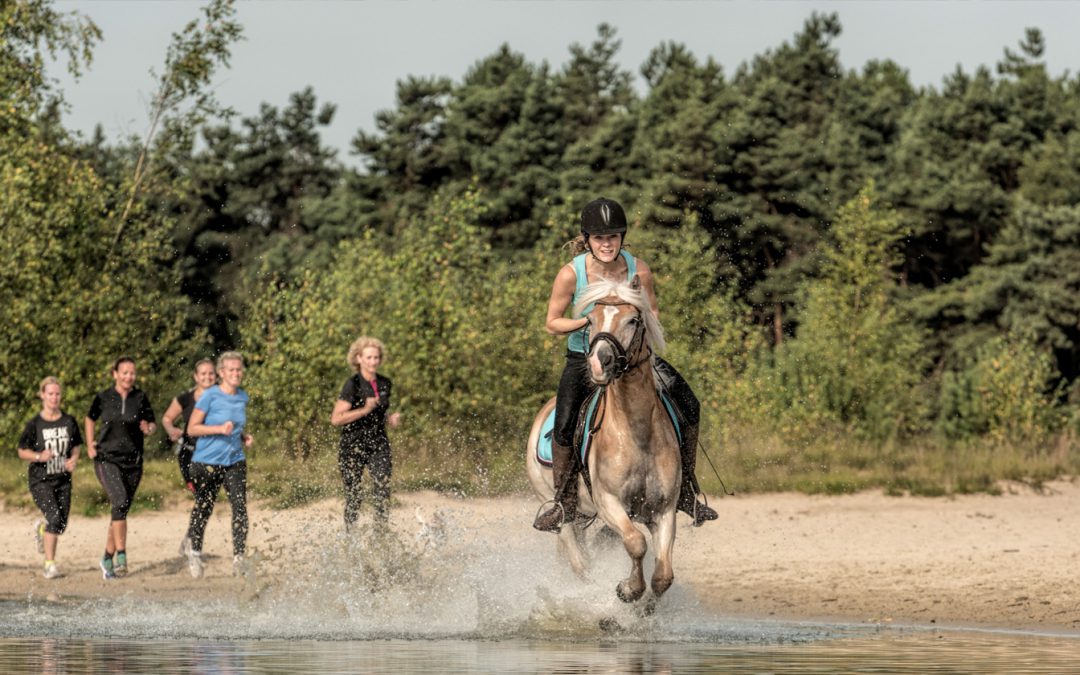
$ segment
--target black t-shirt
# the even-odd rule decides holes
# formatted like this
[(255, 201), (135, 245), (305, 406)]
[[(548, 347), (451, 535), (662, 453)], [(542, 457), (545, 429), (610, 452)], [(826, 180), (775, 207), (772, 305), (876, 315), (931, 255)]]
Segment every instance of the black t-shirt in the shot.
[[(360, 447), (370, 447), (374, 445), (388, 442), (386, 431), (386, 417), (390, 402), (392, 384), (391, 380), (376, 373), (376, 384), (379, 395), (379, 402), (375, 409), (360, 419), (342, 426), (341, 435), (341, 449), (348, 449)], [(346, 380), (338, 399), (350, 403), (350, 411), (363, 407), (366, 399), (375, 396), (375, 390), (371, 383), (365, 380), (359, 373)]]
[(99, 422), (97, 432), (97, 454), (96, 461), (108, 461), (123, 467), (141, 466), (144, 447), (144, 436), (139, 427), (140, 421), (155, 422), (155, 417), (149, 399), (141, 389), (133, 388), (125, 399), (115, 388), (111, 387), (96, 395), (87, 414), (90, 419)]
[(62, 412), (58, 420), (52, 421), (45, 420), (40, 413), (27, 423), (19, 439), (18, 447), (36, 452), (53, 451), (54, 457), (46, 462), (31, 462), (29, 466), (29, 479), (31, 483), (38, 483), (42, 481), (71, 478), (64, 465), (71, 454), (72, 449), (83, 444), (83, 440), (76, 421), (71, 415)]
[(187, 426), (191, 419), (192, 414), (196, 402), (194, 396), (194, 388), (177, 396), (176, 399), (181, 408), (181, 415), (183, 419), (183, 434), (181, 440), (183, 444), (194, 446), (195, 440), (188, 435), (186, 430)]

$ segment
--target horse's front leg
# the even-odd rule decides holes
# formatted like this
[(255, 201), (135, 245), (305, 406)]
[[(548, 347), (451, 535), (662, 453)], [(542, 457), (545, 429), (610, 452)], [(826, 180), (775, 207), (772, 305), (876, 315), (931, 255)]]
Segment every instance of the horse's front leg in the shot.
[(672, 561), (676, 528), (676, 509), (673, 503), (668, 510), (655, 519), (654, 524), (650, 527), (653, 537), (654, 550), (656, 555), (656, 561), (651, 583), (651, 587), (654, 595), (657, 599), (672, 585), (674, 576)]
[(620, 500), (612, 495), (604, 494), (598, 501), (597, 506), (603, 520), (621, 535), (624, 546), (631, 560), (631, 568), (629, 576), (618, 584), (616, 590), (618, 597), (625, 602), (634, 602), (642, 596), (646, 588), (643, 571), (643, 559), (647, 549), (647, 543), (645, 537), (633, 524)]

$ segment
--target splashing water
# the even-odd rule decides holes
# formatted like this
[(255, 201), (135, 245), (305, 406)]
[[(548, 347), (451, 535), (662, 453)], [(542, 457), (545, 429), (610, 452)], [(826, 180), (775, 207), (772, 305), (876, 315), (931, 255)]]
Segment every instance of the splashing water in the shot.
[(84, 601), (50, 601), (32, 597), (23, 603), (4, 603), (4, 636), (38, 635), (148, 639), (307, 639), (311, 640), (434, 639), (556, 639), (561, 641), (700, 642), (744, 643), (809, 641), (867, 629), (789, 625), (769, 622), (722, 619), (705, 612), (688, 587), (676, 583), (649, 615), (641, 610), (642, 603), (624, 604), (615, 597), (615, 584), (627, 571), (628, 561), (620, 546), (595, 550), (590, 581), (579, 580), (555, 554), (554, 537), (496, 523), (475, 523), (475, 515), (444, 508), (426, 518), (418, 509), (419, 532), (401, 528), (379, 531), (366, 524), (345, 534), (337, 522), (325, 519), (304, 524), (302, 541), (269, 545), (254, 554), (242, 580), (234, 580), (233, 592), (207, 593), (200, 588), (190, 599), (161, 601), (127, 595)]

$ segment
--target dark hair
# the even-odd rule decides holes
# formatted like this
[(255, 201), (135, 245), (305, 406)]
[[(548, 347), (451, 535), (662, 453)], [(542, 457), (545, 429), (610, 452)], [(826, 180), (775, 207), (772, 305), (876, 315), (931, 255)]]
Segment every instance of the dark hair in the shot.
[(134, 357), (127, 356), (122, 356), (116, 359), (112, 367), (112, 372), (116, 372), (123, 363), (131, 363), (134, 367), (135, 363)]

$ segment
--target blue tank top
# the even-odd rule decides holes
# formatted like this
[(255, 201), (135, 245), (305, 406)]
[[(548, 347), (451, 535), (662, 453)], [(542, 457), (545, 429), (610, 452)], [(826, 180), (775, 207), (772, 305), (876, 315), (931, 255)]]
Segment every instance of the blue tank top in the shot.
[[(586, 260), (590, 253), (586, 252), (577, 256), (571, 261), (576, 275), (576, 282), (574, 294), (571, 303), (571, 307), (575, 306), (584, 289), (588, 286), (588, 281), (586, 269)], [(570, 334), (568, 340), (568, 351), (587, 355), (589, 342), (588, 329), (579, 330)], [(636, 258), (624, 250), (620, 250), (620, 254), (627, 263), (627, 281), (631, 281), (636, 273)], [(589, 305), (585, 308), (584, 312), (572, 318), (582, 318), (592, 311), (593, 305)]]

